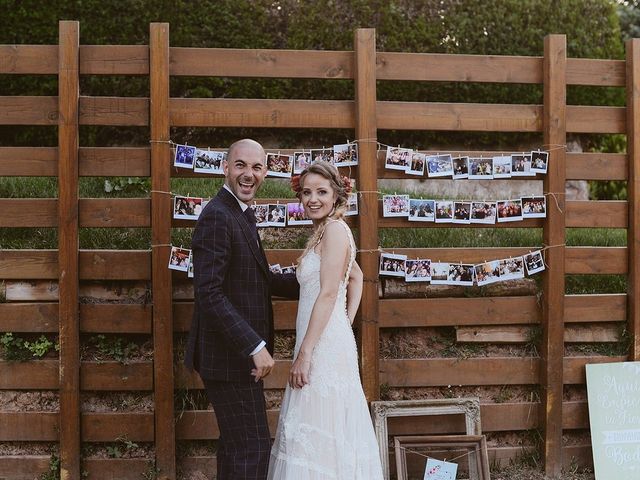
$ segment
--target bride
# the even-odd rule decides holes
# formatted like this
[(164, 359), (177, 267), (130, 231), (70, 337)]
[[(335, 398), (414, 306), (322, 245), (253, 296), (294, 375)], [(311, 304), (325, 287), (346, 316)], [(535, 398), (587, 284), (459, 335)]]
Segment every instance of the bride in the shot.
[(268, 480), (323, 480), (327, 479), (350, 480), (375, 480), (383, 478), (378, 448), (359, 376), (356, 344), (351, 325), (355, 317), (362, 294), (362, 273), (355, 260), (355, 246), (350, 229), (343, 220), (350, 188), (349, 180), (341, 178), (336, 167), (326, 161), (318, 161), (307, 167), (291, 184), (307, 215), (313, 222), (314, 230), (299, 261), (297, 276), (300, 286), (300, 298), (296, 323), (296, 342), (293, 361), (284, 397), (269, 466)]

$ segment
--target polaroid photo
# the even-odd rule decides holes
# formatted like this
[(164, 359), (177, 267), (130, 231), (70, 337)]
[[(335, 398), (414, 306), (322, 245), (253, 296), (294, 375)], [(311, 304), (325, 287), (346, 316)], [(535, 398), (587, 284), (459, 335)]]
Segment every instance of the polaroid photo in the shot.
[(528, 276), (539, 272), (545, 270), (545, 265), (541, 250), (536, 250), (538, 251), (531, 252), (524, 256), (524, 260), (526, 269)]
[(469, 165), (468, 163), (469, 157), (465, 156), (460, 157), (456, 157), (452, 159), (453, 171), (453, 179), (464, 179), (468, 178), (468, 169)]
[(305, 169), (312, 163), (311, 158), (311, 151), (301, 151), (297, 152), (294, 152), (294, 169), (293, 174), (299, 174)]
[(454, 210), (453, 223), (460, 224), (470, 224), (471, 202), (465, 201), (454, 201)]
[(454, 209), (454, 201), (443, 200), (441, 201), (435, 201), (435, 223), (453, 223)]
[(267, 171), (267, 176), (284, 177), (291, 177), (293, 165), (293, 155), (286, 155), (278, 153), (267, 153), (266, 157)]
[(543, 195), (539, 196), (529, 196), (521, 198), (522, 206), (522, 214), (523, 218), (546, 218), (546, 197)]
[(190, 278), (194, 278), (194, 270), (193, 257), (193, 253), (191, 250), (189, 254), (188, 264), (187, 277)]
[(497, 222), (500, 223), (505, 222), (520, 221), (523, 219), (522, 214), (522, 202), (519, 198), (515, 200), (509, 200), (497, 201)]
[(430, 222), (434, 222), (435, 218), (435, 200), (411, 199), (409, 201), (409, 221)]
[(431, 259), (417, 259), (415, 260), (406, 260), (406, 264), (405, 281), (410, 282), (423, 282), (430, 281), (431, 277)]
[(448, 284), (451, 285), (472, 286), (474, 282), (474, 265), (468, 264), (464, 264), (450, 263), (448, 272), (447, 281)]
[(493, 159), (493, 179), (506, 178), (511, 178), (512, 160), (511, 156), (494, 156)]
[(406, 171), (407, 174), (412, 175), (416, 175), (420, 176), (424, 175), (424, 171), (426, 162), (426, 155), (420, 152), (414, 151), (411, 156), (410, 163)]
[(269, 213), (269, 204), (254, 204), (249, 207), (254, 210), (254, 214), (256, 218), (256, 223), (257, 227), (265, 227), (270, 226), (268, 219)]
[(535, 173), (540, 173), (547, 174), (549, 153), (545, 151), (531, 151), (531, 171)]
[(301, 203), (298, 202), (286, 203), (287, 215), (287, 225), (293, 226), (296, 225), (311, 225), (313, 224), (312, 220), (308, 219)]
[(380, 257), (379, 274), (380, 275), (399, 277), (405, 277), (405, 262), (407, 258), (406, 255), (392, 254), (387, 253), (383, 252)]
[(197, 148), (193, 146), (183, 145), (176, 145), (175, 155), (174, 160), (174, 167), (193, 169), (194, 162)]
[(395, 170), (401, 170), (406, 171), (410, 166), (410, 161), (412, 157), (413, 151), (412, 149), (401, 148), (388, 146), (385, 159), (385, 168)]
[(346, 144), (334, 145), (333, 150), (333, 162), (337, 167), (342, 166), (354, 166), (358, 165), (358, 147), (356, 143), (348, 143)]
[(475, 224), (496, 224), (496, 202), (472, 201), (471, 208), (470, 223)]
[(333, 158), (334, 154), (332, 148), (324, 148), (320, 149), (314, 149), (310, 150), (311, 154), (311, 163), (318, 161), (324, 161), (329, 163), (333, 163)]
[(296, 272), (296, 265), (289, 265), (291, 266), (283, 267), (282, 266), (281, 273), (286, 274), (295, 274)]
[(431, 284), (438, 285), (444, 285), (448, 284), (449, 263), (435, 262), (431, 262)]
[(383, 195), (383, 217), (408, 217), (409, 213), (409, 195)]
[(213, 174), (224, 174), (223, 163), (226, 159), (227, 153), (222, 151), (214, 151), (197, 149), (195, 154), (194, 171), (198, 173)]
[(275, 227), (286, 227), (286, 204), (268, 204), (268, 226)]
[(201, 198), (193, 197), (175, 196), (174, 199), (173, 218), (178, 219), (197, 220), (202, 210), (203, 206), (202, 207), (203, 199)]
[(524, 278), (524, 274), (525, 270), (523, 258), (522, 256), (512, 258), (499, 260), (500, 280), (508, 280), (515, 279)]
[(500, 260), (495, 260), (476, 265), (475, 265), (474, 269), (476, 281), (478, 286), (486, 285), (500, 281)]
[(479, 158), (469, 158), (469, 167), (468, 178), (473, 179), (482, 180), (493, 179), (493, 158), (485, 158), (481, 157)]
[(191, 251), (188, 249), (181, 248), (173, 246), (171, 250), (168, 268), (174, 270), (188, 272), (189, 262)]
[(511, 175), (512, 177), (535, 176), (535, 172), (532, 172), (531, 168), (532, 164), (532, 158), (531, 154), (526, 154), (514, 154), (511, 156), (512, 160)]
[(449, 153), (445, 155), (426, 155), (426, 165), (427, 169), (428, 177), (438, 177), (453, 176), (454, 174), (452, 159), (452, 157)]
[(272, 264), (274, 265), (269, 265), (269, 270), (272, 272), (277, 274), (282, 273), (282, 266), (281, 268), (280, 264)]
[(353, 192), (348, 195), (347, 205), (347, 209), (345, 213), (345, 216), (353, 216), (358, 214), (358, 194), (355, 192)]

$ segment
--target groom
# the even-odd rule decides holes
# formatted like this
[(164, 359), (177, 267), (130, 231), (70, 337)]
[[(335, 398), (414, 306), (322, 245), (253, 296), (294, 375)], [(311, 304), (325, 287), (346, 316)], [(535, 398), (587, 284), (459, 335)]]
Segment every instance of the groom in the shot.
[(230, 145), (224, 167), (225, 182), (215, 198), (208, 203), (200, 215), (192, 239), (194, 270), (194, 311), (185, 360), (186, 366), (199, 372), (216, 415), (220, 433), (217, 454), (217, 479), (222, 480), (266, 479), (271, 444), (261, 380), (269, 374), (275, 363), (269, 351), (273, 349), (273, 318), (271, 294), (297, 298), (299, 289), (295, 274), (275, 274), (271, 272), (259, 239), (252, 209), (248, 207), (267, 173), (265, 150), (255, 140), (243, 139)]

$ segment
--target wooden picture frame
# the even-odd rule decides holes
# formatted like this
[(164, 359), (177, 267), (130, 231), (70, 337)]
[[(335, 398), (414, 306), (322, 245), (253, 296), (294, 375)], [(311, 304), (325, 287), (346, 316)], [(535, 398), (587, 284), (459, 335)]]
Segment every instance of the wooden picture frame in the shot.
[[(384, 476), (385, 480), (390, 479), (388, 432), (387, 419), (391, 417), (421, 416), (436, 415), (465, 414), (465, 434), (470, 435), (481, 435), (480, 410), (480, 402), (478, 397), (465, 397), (467, 398), (414, 400), (398, 401), (375, 401), (371, 403), (371, 407), (374, 426), (379, 447)], [(470, 470), (470, 474), (476, 473), (475, 463)]]
[[(398, 480), (408, 480), (407, 465), (406, 457), (407, 449), (426, 447), (438, 447), (457, 448), (470, 450), (469, 459), (469, 476), (470, 480), (490, 480), (489, 464), (486, 440), (486, 435), (422, 435), (418, 436), (398, 436), (394, 437), (395, 456)], [(472, 455), (476, 461), (472, 463)], [(475, 470), (475, 474), (471, 472)]]

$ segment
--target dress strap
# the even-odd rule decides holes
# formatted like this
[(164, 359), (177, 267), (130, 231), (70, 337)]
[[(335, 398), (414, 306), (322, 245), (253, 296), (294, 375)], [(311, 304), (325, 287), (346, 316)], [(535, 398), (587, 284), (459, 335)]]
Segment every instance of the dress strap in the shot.
[(315, 244), (313, 248), (319, 244), (326, 230), (326, 226), (330, 223), (337, 222), (343, 226), (346, 230), (349, 242), (350, 252), (350, 257), (345, 276), (343, 282), (346, 284), (348, 281), (355, 257), (355, 243), (352, 234), (351, 230), (347, 224), (342, 220), (334, 219), (330, 219), (325, 224), (316, 244)]

